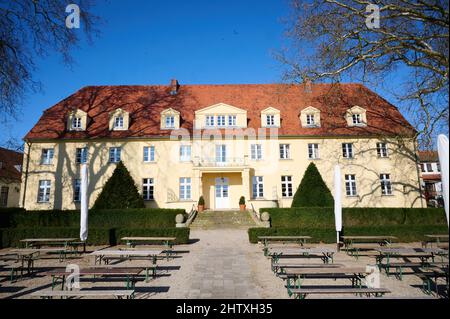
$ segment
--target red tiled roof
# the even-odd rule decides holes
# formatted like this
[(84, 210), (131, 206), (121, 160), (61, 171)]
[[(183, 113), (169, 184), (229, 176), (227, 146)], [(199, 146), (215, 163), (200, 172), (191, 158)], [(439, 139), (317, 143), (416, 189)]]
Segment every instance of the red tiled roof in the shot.
[(420, 162), (438, 162), (439, 160), (438, 152), (436, 151), (419, 151), (418, 154)]
[(0, 171), (0, 179), (15, 180), (20, 181), (21, 177), (21, 173), (15, 168), (15, 165), (22, 165), (23, 159), (23, 154), (18, 152), (6, 149), (0, 147), (0, 160), (1, 164)]
[[(249, 85), (181, 85), (178, 94), (170, 95), (170, 86), (93, 86), (85, 87), (45, 111), (37, 123), (25, 137), (26, 140), (39, 139), (105, 138), (148, 137), (169, 136), (171, 131), (160, 129), (160, 112), (170, 107), (181, 112), (181, 127), (192, 131), (195, 111), (218, 103), (224, 103), (247, 110), (248, 127), (256, 129), (260, 128), (260, 112), (269, 106), (279, 109), (281, 113), (281, 127), (278, 132), (280, 136), (293, 135), (311, 136), (356, 135), (410, 135), (414, 133), (414, 129), (394, 106), (361, 84), (313, 84), (311, 93), (305, 92), (304, 85), (276, 84), (251, 84)], [(81, 132), (67, 131), (65, 126), (69, 110), (78, 108), (88, 113), (88, 130)], [(109, 112), (121, 107), (130, 113), (130, 125), (128, 131), (109, 131), (108, 124)], [(346, 127), (345, 112), (354, 105), (358, 105), (366, 109), (368, 125), (364, 127)], [(313, 106), (321, 111), (321, 128), (302, 128), (299, 119), (300, 111), (309, 106)]]

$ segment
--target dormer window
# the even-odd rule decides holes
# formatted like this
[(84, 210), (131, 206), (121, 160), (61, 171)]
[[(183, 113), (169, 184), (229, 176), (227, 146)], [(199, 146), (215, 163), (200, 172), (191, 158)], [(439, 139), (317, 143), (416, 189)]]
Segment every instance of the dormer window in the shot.
[(229, 115), (228, 118), (228, 126), (236, 126), (236, 119), (237, 119), (236, 115)]
[(353, 113), (352, 118), (353, 125), (357, 125), (362, 124), (362, 121), (361, 114), (354, 114)]
[(314, 126), (315, 124), (314, 114), (307, 114), (306, 117), (306, 124), (309, 126)]
[(275, 116), (273, 115), (266, 115), (266, 126), (275, 126)]
[(206, 126), (209, 127), (213, 127), (214, 125), (214, 116), (206, 116)]
[(79, 117), (73, 117), (71, 127), (71, 129), (76, 130), (82, 129), (82, 119)]
[(225, 115), (221, 115), (217, 116), (217, 125), (220, 126), (225, 126), (226, 122), (225, 121)]
[(301, 110), (300, 119), (301, 125), (302, 127), (313, 128), (320, 127), (320, 110), (314, 107), (310, 106), (309, 106)]
[(350, 126), (367, 126), (366, 110), (359, 106), (353, 106), (353, 107), (348, 110), (347, 109), (346, 117), (347, 125)]
[(117, 116), (116, 118), (115, 116), (114, 124), (114, 128), (117, 129), (123, 129), (124, 127), (124, 120), (123, 116)]
[(165, 127), (168, 128), (174, 128), (175, 126), (175, 117), (172, 115), (168, 115), (167, 117), (166, 115), (165, 123)]

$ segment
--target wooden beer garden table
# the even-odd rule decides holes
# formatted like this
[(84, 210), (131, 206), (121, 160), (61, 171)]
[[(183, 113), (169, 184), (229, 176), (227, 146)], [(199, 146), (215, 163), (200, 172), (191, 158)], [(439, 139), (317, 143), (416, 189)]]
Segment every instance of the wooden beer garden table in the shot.
[(280, 242), (299, 243), (302, 247), (306, 242), (306, 241), (312, 238), (311, 236), (259, 236), (258, 239), (262, 241), (264, 246), (263, 251), (264, 251), (264, 255), (267, 256), (268, 254), (268, 246), (269, 242), (273, 241)]

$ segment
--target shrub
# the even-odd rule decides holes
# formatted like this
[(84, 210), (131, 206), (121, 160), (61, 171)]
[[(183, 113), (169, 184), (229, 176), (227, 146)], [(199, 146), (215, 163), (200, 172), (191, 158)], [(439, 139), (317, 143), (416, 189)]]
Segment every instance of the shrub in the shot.
[(314, 163), (310, 163), (305, 172), (301, 182), (294, 196), (291, 207), (332, 207), (334, 204), (333, 196), (323, 180), (321, 175)]
[(113, 209), (136, 208), (144, 208), (145, 206), (143, 198), (139, 193), (134, 181), (125, 165), (121, 162), (119, 162), (116, 167), (112, 175), (103, 187), (102, 191), (96, 200), (93, 207), (95, 209)]
[(200, 196), (198, 203), (198, 205), (200, 205), (204, 206), (205, 205), (205, 201), (203, 196)]
[(241, 196), (239, 200), (239, 205), (245, 205), (245, 197), (243, 196)]

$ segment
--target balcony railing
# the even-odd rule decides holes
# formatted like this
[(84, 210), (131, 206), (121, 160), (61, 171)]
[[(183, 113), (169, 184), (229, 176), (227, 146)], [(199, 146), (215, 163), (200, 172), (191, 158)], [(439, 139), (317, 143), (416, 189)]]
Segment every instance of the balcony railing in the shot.
[(195, 167), (238, 167), (247, 166), (247, 162), (246, 157), (235, 157), (231, 158), (227, 158), (223, 161), (219, 159), (213, 158), (194, 158), (193, 162)]

